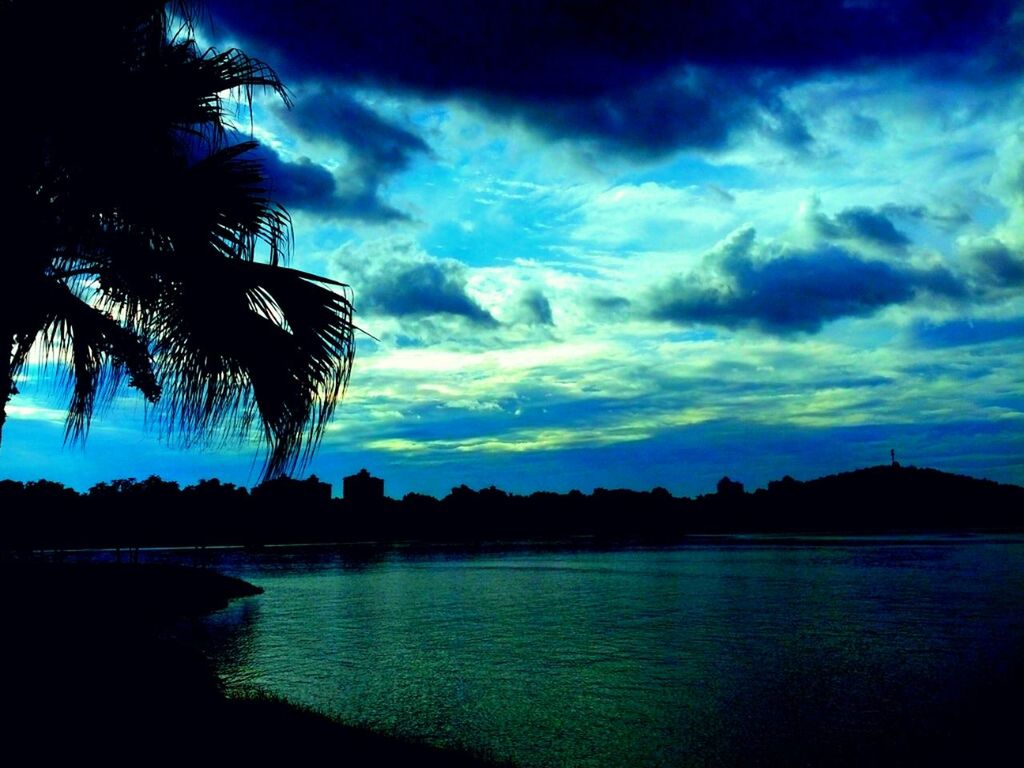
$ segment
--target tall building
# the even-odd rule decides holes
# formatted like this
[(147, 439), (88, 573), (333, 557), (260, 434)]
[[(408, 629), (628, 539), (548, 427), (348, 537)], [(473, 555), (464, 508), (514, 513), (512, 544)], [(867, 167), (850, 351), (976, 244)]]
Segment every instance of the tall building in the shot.
[(384, 480), (373, 476), (364, 468), (354, 475), (343, 477), (343, 498), (347, 501), (359, 503), (374, 503), (384, 499)]

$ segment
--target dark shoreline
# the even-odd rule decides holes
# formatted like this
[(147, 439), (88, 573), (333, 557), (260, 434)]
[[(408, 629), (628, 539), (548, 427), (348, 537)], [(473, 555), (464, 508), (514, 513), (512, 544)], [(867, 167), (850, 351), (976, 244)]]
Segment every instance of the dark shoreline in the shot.
[(130, 755), (147, 764), (191, 759), (266, 762), (322, 759), (326, 755), (344, 756), (348, 764), (399, 764), (462, 768), (497, 765), (480, 757), (418, 744), (342, 724), (322, 714), (269, 695), (228, 698), (205, 658), (185, 645), (165, 638), (163, 630), (175, 622), (222, 608), (231, 600), (259, 595), (263, 589), (212, 570), (160, 564), (50, 563), (38, 561), (0, 562), (0, 584), (6, 585), (9, 601), (2, 643), (7, 716), (0, 740), (6, 755), (46, 760), (118, 753)]

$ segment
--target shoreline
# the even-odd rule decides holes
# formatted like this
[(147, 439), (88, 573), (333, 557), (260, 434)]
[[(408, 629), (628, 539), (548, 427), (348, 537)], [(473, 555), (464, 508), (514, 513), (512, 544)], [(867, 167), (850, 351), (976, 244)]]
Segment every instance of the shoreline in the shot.
[[(166, 564), (181, 565), (187, 561), (198, 570), (213, 571), (222, 566), (219, 556), (243, 555), (254, 558), (279, 553), (328, 553), (357, 560), (394, 555), (400, 557), (503, 554), (507, 553), (594, 552), (669, 550), (706, 547), (739, 548), (747, 547), (864, 546), (919, 544), (956, 546), (962, 543), (995, 542), (1024, 537), (1024, 528), (996, 529), (978, 527), (974, 529), (958, 529), (850, 531), (822, 531), (691, 533), (677, 540), (665, 541), (638, 538), (606, 539), (591, 536), (541, 539), (498, 539), (481, 541), (391, 540), (363, 541), (289, 542), (269, 544), (257, 548), (235, 544), (211, 545), (200, 551), (193, 547), (155, 545), (138, 548), (139, 562), (148, 566)], [(5, 561), (16, 563), (31, 562), (61, 565), (119, 565), (108, 558), (118, 551), (113, 547), (34, 551), (32, 559)], [(6, 562), (0, 559), (0, 574)]]
[(31, 561), (0, 563), (0, 579), (12, 597), (2, 646), (7, 709), (11, 711), (1, 738), (8, 754), (53, 758), (129, 749), (146, 762), (162, 762), (204, 756), (257, 762), (319, 758), (334, 751), (355, 765), (389, 763), (458, 768), (492, 768), (499, 763), (468, 753), (445, 750), (346, 725), (313, 710), (272, 695), (228, 696), (204, 657), (182, 643), (159, 636), (172, 622), (219, 610), (232, 600), (259, 595), (263, 589), (212, 570), (160, 564), (52, 563)]

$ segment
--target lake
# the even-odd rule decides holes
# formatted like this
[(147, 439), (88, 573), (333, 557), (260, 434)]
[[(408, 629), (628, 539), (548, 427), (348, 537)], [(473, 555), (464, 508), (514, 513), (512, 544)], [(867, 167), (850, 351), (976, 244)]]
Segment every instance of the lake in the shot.
[(228, 689), (262, 688), (360, 725), (442, 745), (470, 748), (524, 766), (856, 765), (881, 760), (917, 762), (924, 749), (946, 756), (963, 747), (964, 738), (1014, 721), (1024, 650), (1024, 538), (1017, 536), (968, 537), (783, 538), (757, 537), (704, 538), (670, 549), (603, 551), (513, 550), (481, 552), (303, 548), (216, 552), (215, 566), (264, 587), (265, 595), (240, 601), (192, 626), (187, 633), (213, 660)]

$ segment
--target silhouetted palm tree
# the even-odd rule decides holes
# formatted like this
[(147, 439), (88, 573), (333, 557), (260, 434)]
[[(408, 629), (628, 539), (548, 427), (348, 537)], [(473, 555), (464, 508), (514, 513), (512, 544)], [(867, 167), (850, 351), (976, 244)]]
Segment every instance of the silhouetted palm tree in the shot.
[(36, 353), (65, 369), (70, 400), (65, 437), (84, 438), (95, 408), (125, 378), (148, 399), (162, 427), (187, 443), (212, 435), (247, 436), (260, 427), (267, 446), (266, 476), (279, 474), (309, 456), (348, 381), (354, 350), (352, 308), (346, 285), (281, 266), (292, 240), (288, 213), (269, 199), (261, 167), (249, 154), (256, 142), (237, 140), (230, 118), (259, 88), (289, 98), (275, 73), (238, 50), (202, 51), (193, 39), (192, 3), (145, 0), (68, 3), (43, 0), (0, 0), (0, 29), (5, 33), (0, 68), (5, 73), (4, 166), (0, 181), (0, 231), (4, 236), (0, 290), (0, 433), (19, 373)]

